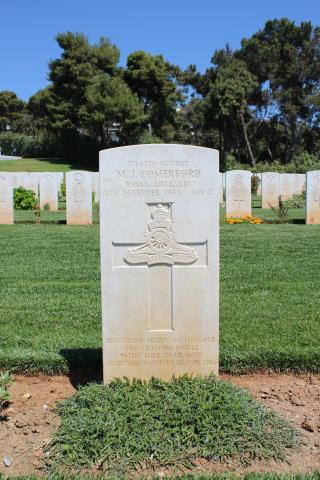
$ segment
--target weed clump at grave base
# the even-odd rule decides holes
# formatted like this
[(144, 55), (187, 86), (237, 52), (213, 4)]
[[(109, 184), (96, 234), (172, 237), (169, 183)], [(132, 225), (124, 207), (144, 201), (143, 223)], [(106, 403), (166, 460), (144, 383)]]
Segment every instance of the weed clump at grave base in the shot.
[(222, 462), (228, 459), (245, 464), (256, 458), (284, 459), (289, 449), (298, 446), (297, 432), (284, 420), (273, 413), (269, 412), (246, 392), (227, 383), (219, 381), (213, 377), (204, 378), (184, 376), (169, 382), (153, 379), (148, 382), (116, 380), (108, 385), (92, 384), (81, 388), (76, 394), (65, 401), (58, 408), (58, 412), (61, 417), (61, 424), (48, 448), (48, 467), (52, 473), (65, 473), (83, 468), (87, 471), (91, 467), (100, 468), (110, 474), (124, 473), (136, 468), (167, 466), (192, 466), (192, 459), (201, 458)]

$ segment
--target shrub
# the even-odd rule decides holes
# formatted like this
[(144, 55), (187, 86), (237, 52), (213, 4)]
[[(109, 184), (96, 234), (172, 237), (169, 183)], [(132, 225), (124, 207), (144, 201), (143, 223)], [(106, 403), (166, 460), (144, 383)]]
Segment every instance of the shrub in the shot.
[(288, 221), (288, 207), (284, 205), (284, 203), (281, 198), (281, 196), (280, 194), (278, 201), (278, 205), (277, 207), (273, 206), (271, 206), (271, 208), (273, 212), (277, 217), (276, 223), (282, 223), (280, 224), (287, 223)]
[(252, 175), (251, 180), (251, 193), (255, 195), (257, 195), (258, 188), (260, 184), (260, 180), (258, 176), (256, 175)]
[(24, 157), (32, 156), (36, 155), (38, 150), (36, 138), (22, 134), (9, 132), (2, 132), (0, 135), (0, 144), (3, 154), (10, 155), (16, 155)]
[(3, 407), (4, 403), (8, 401), (10, 398), (9, 394), (8, 389), (12, 382), (12, 378), (9, 372), (5, 372), (1, 374), (0, 375), (0, 412)]
[(19, 187), (14, 189), (14, 208), (18, 210), (33, 210), (37, 204), (36, 195), (32, 190), (28, 190), (23, 187)]
[(226, 217), (226, 223), (231, 224), (260, 224), (264, 223), (262, 219), (258, 217), (250, 215), (246, 215), (244, 216), (239, 218), (231, 217)]

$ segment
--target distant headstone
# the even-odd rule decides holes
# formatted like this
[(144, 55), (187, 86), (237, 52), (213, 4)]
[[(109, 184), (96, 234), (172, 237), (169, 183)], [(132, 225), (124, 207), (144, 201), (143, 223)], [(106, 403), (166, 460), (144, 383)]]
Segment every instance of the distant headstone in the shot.
[(220, 172), (219, 175), (219, 203), (223, 203), (224, 199), (223, 184), (223, 173)]
[(94, 201), (95, 203), (99, 203), (100, 199), (100, 192), (99, 181), (100, 175), (99, 177), (99, 172), (93, 172), (92, 175), (92, 188), (94, 195)]
[(92, 186), (91, 173), (83, 171), (74, 171), (66, 173), (66, 196), (67, 218), (67, 224), (72, 225), (79, 225), (92, 224)]
[(242, 217), (245, 215), (251, 215), (251, 172), (244, 170), (234, 170), (226, 172), (226, 217)]
[(281, 199), (283, 200), (287, 200), (292, 199), (293, 195), (293, 174), (289, 174), (283, 173), (285, 174), (280, 174), (280, 191)]
[(292, 174), (292, 182), (293, 194), (296, 195), (301, 195), (302, 193), (306, 188), (306, 175), (304, 174)]
[(121, 377), (149, 379), (153, 376), (168, 380), (173, 375), (218, 373), (218, 355), (219, 255), (218, 251), (219, 229), (219, 163), (217, 151), (205, 148), (179, 145), (140, 145), (100, 151), (100, 218), (104, 381), (108, 382), (114, 377)]
[(276, 172), (264, 172), (261, 179), (262, 199), (262, 208), (267, 209), (278, 206), (279, 202), (280, 188), (280, 174)]
[(306, 179), (306, 224), (320, 224), (320, 170), (315, 171), (311, 171), (307, 172)]
[(38, 172), (30, 172), (29, 174), (28, 172), (25, 178), (25, 189), (33, 191), (36, 195), (37, 198), (39, 195), (39, 180), (40, 176)]
[(13, 192), (12, 177), (11, 173), (4, 172), (0, 172), (0, 224), (14, 224), (13, 198)]
[(50, 211), (58, 211), (58, 178), (55, 172), (48, 172), (41, 175), (39, 184), (40, 188), (40, 208), (43, 209), (45, 205), (49, 206)]

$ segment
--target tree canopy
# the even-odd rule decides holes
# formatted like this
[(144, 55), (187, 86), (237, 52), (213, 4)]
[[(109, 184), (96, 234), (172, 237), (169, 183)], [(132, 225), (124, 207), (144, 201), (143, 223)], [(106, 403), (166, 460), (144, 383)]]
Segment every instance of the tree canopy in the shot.
[(99, 149), (151, 141), (200, 145), (220, 149), (221, 169), (229, 168), (238, 163), (246, 164), (250, 167), (276, 166), (303, 169), (303, 163), (310, 165), (319, 156), (320, 140), (320, 28), (304, 21), (299, 25), (286, 18), (267, 21), (263, 28), (248, 38), (243, 39), (240, 48), (234, 51), (226, 44), (225, 48), (213, 52), (211, 64), (203, 74), (193, 64), (184, 70), (172, 64), (161, 55), (153, 55), (141, 50), (129, 54), (125, 68), (119, 66), (120, 50), (105, 37), (96, 44), (91, 44), (83, 33), (59, 33), (56, 38), (61, 51), (60, 57), (49, 62), (49, 86), (35, 93), (26, 104), (13, 92), (0, 91), (0, 131), (7, 135), (11, 133), (29, 135), (36, 140), (37, 152), (67, 157), (72, 161), (91, 163), (97, 161)]

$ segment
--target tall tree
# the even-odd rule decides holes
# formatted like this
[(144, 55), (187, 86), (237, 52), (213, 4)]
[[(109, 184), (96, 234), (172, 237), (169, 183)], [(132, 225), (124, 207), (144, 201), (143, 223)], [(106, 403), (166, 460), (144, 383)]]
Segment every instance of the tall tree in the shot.
[(177, 83), (177, 77), (179, 69), (165, 61), (162, 55), (153, 56), (143, 51), (137, 51), (128, 56), (127, 64), (127, 68), (124, 72), (124, 76), (125, 80), (130, 87), (138, 96), (139, 100), (143, 103), (144, 111), (147, 116), (152, 127), (153, 132), (165, 140), (170, 140), (174, 134), (175, 116), (178, 108), (183, 102), (184, 98), (183, 93)]
[(312, 124), (319, 111), (320, 71), (320, 27), (313, 28), (310, 22), (302, 22), (300, 26), (285, 18), (277, 20), (268, 21), (263, 29), (255, 34), (251, 38), (242, 40), (242, 49), (237, 53), (238, 57), (244, 59), (249, 69), (259, 80), (261, 88), (265, 92), (259, 107), (267, 109), (267, 116), (277, 119), (284, 125), (286, 133), (284, 158), (285, 162), (291, 161), (299, 146), (304, 128), (308, 124)]
[(105, 75), (100, 75), (86, 88), (85, 101), (80, 111), (80, 117), (89, 134), (95, 138), (100, 148), (105, 148), (115, 143), (124, 145), (137, 141), (143, 124), (146, 120), (143, 110), (143, 106), (121, 77), (109, 77)]
[(9, 130), (13, 132), (19, 132), (23, 127), (23, 117), (25, 108), (25, 104), (23, 100), (19, 99), (15, 93), (11, 91), (0, 91), (0, 131), (4, 131)]
[(256, 79), (248, 70), (244, 62), (240, 60), (230, 58), (227, 62), (222, 63), (222, 66), (217, 68), (217, 73), (215, 81), (212, 86), (207, 97), (209, 104), (214, 108), (216, 108), (216, 112), (222, 121), (226, 118), (231, 118), (238, 119), (242, 128), (243, 136), (248, 153), (252, 166), (256, 166), (256, 161), (248, 134), (248, 124), (251, 120), (250, 99), (257, 87), (257, 83)]

